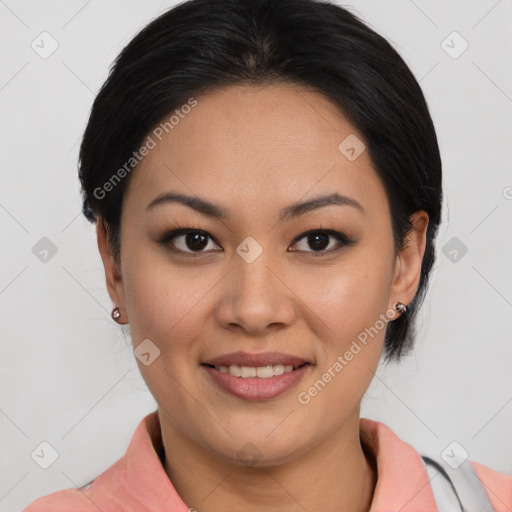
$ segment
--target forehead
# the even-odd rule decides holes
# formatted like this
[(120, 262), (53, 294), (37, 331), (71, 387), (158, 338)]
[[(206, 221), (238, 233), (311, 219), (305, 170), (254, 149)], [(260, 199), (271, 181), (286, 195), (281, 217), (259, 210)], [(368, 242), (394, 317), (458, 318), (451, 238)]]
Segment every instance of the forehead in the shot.
[(196, 97), (197, 104), (174, 119), (175, 124), (157, 136), (149, 132), (156, 145), (134, 170), (126, 195), (136, 207), (143, 208), (157, 195), (169, 189), (210, 198), (219, 198), (248, 210), (274, 199), (279, 203), (334, 191), (355, 196), (359, 202), (386, 202), (383, 188), (366, 150), (355, 159), (349, 159), (339, 147), (347, 138), (363, 144), (363, 138), (353, 125), (344, 117), (340, 109), (323, 95), (293, 84), (274, 84), (261, 86), (231, 86)]

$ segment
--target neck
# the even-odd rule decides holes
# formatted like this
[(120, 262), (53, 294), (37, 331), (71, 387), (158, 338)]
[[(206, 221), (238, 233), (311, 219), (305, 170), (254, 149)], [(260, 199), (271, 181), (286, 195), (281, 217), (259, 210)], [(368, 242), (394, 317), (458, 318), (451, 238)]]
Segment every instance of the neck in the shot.
[(185, 503), (199, 512), (217, 512), (221, 510), (250, 510), (254, 512), (268, 512), (270, 504), (281, 512), (296, 511), (324, 511), (369, 512), (377, 479), (376, 461), (373, 454), (360, 435), (359, 424), (359, 410), (356, 414), (320, 445), (284, 464), (263, 467), (241, 466), (202, 448), (180, 431), (160, 413), (163, 449), (164, 468), (176, 490)]

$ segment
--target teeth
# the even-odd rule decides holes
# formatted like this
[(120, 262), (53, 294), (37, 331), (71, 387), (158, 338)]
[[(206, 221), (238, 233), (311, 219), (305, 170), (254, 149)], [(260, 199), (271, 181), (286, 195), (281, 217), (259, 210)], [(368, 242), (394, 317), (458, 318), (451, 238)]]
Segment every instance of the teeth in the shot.
[(244, 378), (252, 378), (256, 377), (264, 379), (290, 372), (297, 368), (291, 365), (274, 364), (276, 365), (271, 365), (259, 367), (251, 367), (234, 365), (226, 366), (215, 366), (216, 369), (222, 373), (228, 373), (234, 376)]
[(244, 378), (256, 377), (256, 370), (258, 370), (254, 367), (249, 367), (241, 366), (240, 369), (240, 376)]

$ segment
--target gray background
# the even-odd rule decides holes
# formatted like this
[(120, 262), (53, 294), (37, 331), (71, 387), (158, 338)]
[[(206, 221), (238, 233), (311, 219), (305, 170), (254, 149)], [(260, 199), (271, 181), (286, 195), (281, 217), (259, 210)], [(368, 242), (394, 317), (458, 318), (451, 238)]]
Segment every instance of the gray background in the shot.
[[(82, 216), (76, 168), (78, 147), (92, 102), (115, 56), (143, 25), (176, 2), (111, 0), (0, 1), (1, 62), (0, 77), (0, 105), (3, 122), (0, 140), (2, 156), (0, 199), (0, 312), (1, 316), (0, 403), (0, 510), (17, 511), (41, 495), (86, 483), (123, 456), (137, 423), (157, 406), (144, 385), (125, 333), (110, 319), (111, 304), (107, 294), (93, 227)], [(421, 82), (436, 126), (444, 165), (445, 210), (438, 240), (438, 258), (419, 324), (420, 331), (414, 352), (398, 365), (380, 366), (363, 402), (362, 416), (383, 422), (418, 451), (438, 456), (454, 440), (469, 452), (469, 458), (512, 475), (512, 375), (512, 313), (512, 175), (510, 171), (512, 116), (512, 0), (450, 1), (370, 0), (344, 2), (394, 45)], [(58, 459), (47, 469), (42, 469), (30, 455), (45, 440), (58, 452)], [(53, 39), (59, 46), (47, 59), (39, 54), (50, 50)], [(41, 262), (48, 242), (54, 247)]]

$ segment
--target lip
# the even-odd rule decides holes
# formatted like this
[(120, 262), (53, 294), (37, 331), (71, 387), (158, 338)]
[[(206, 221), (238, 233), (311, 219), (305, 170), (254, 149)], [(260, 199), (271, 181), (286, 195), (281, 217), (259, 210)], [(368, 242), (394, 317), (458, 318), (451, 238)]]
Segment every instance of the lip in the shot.
[(256, 401), (266, 400), (278, 397), (298, 384), (306, 372), (310, 370), (312, 364), (304, 364), (298, 368), (292, 371), (268, 378), (263, 379), (258, 377), (244, 378), (234, 376), (228, 373), (223, 373), (213, 367), (206, 364), (201, 365), (201, 369), (207, 373), (215, 384), (222, 390), (229, 393), (234, 396), (245, 400)]
[(290, 365), (297, 367), (307, 363), (313, 364), (309, 361), (300, 357), (279, 352), (273, 352), (251, 353), (240, 351), (238, 351), (226, 354), (204, 361), (202, 365), (221, 366), (226, 366), (235, 365), (251, 367), (267, 366), (275, 364)]

